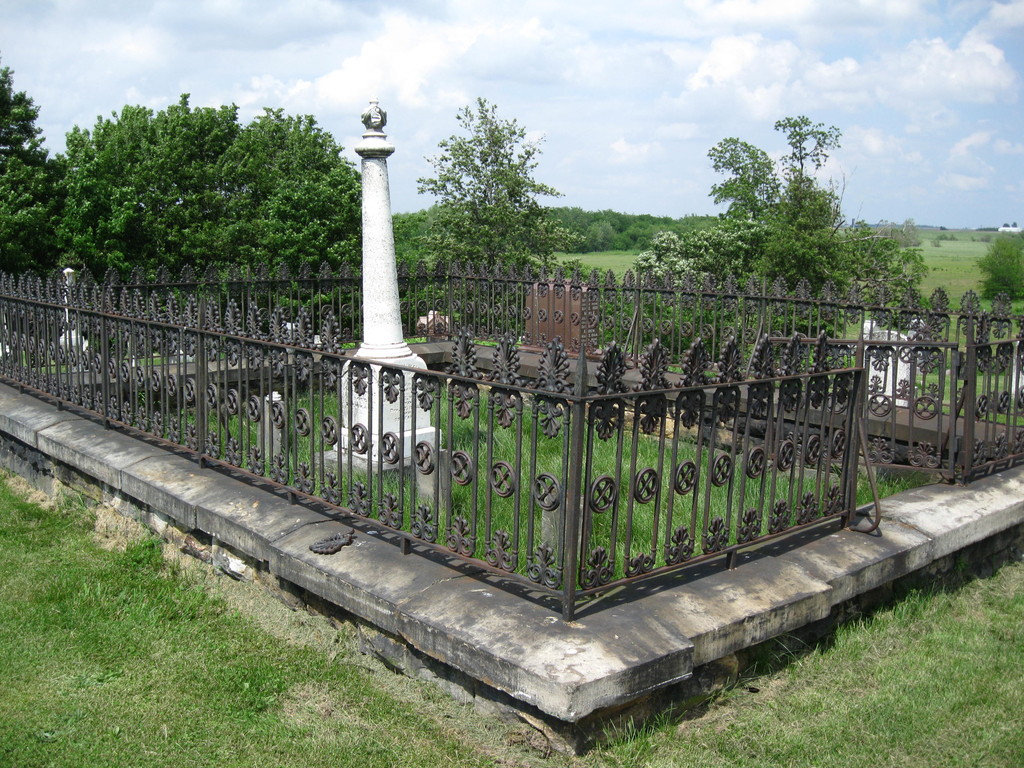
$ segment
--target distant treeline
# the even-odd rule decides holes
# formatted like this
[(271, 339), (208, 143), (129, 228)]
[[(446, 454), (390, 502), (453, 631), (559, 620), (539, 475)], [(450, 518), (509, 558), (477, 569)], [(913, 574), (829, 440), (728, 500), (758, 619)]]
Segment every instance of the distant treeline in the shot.
[(646, 214), (627, 214), (611, 210), (587, 211), (577, 207), (559, 207), (550, 209), (552, 216), (567, 229), (579, 236), (578, 244), (572, 253), (586, 253), (608, 251), (641, 251), (650, 247), (653, 236), (660, 232), (672, 232), (679, 235), (709, 227), (718, 221), (717, 216), (693, 215), (676, 218)]
[[(680, 235), (712, 226), (719, 220), (717, 216), (693, 215), (676, 218), (643, 214), (628, 214), (610, 210), (586, 211), (578, 207), (555, 207), (548, 209), (552, 219), (574, 235), (575, 245), (568, 250), (572, 253), (587, 253), (609, 251), (622, 251), (639, 252), (650, 248), (653, 236), (661, 232), (671, 232)], [(424, 237), (429, 229), (435, 210), (429, 209), (410, 213), (394, 214), (394, 231), (396, 251), (400, 261), (416, 261), (426, 256)]]

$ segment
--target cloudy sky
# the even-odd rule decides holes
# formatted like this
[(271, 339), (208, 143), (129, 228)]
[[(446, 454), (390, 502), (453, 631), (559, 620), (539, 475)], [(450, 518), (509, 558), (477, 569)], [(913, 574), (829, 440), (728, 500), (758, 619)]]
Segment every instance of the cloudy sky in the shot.
[(440, 140), (456, 132), (456, 110), (483, 96), (545, 143), (537, 178), (565, 193), (555, 204), (674, 216), (717, 211), (707, 194), (715, 180), (706, 151), (724, 137), (736, 136), (777, 155), (784, 147), (772, 124), (781, 117), (801, 115), (842, 129), (842, 145), (826, 169), (842, 188), (848, 217), (962, 227), (994, 226), (1024, 219), (1024, 0), (987, 1), (871, 0), (419, 0), (0, 0), (0, 59), (41, 109), (40, 123), (51, 151), (59, 152), (72, 125), (88, 127), (128, 103), (162, 109), (186, 92), (195, 106), (237, 103), (246, 121), (267, 106), (312, 115), (350, 151), (362, 129), (358, 116), (374, 94), (389, 113), (388, 133), (398, 149), (390, 162), (394, 210), (417, 210), (431, 203), (415, 191)]

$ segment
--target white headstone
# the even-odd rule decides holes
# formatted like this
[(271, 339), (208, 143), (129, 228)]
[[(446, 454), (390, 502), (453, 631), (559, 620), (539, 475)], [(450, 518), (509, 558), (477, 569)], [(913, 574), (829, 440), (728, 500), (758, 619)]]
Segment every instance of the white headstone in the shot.
[[(865, 359), (866, 376), (869, 394), (880, 394), (888, 396), (895, 407), (907, 407), (914, 394), (910, 392), (911, 370), (910, 363), (901, 358), (901, 351), (907, 348), (905, 344), (883, 344), (879, 342), (908, 342), (909, 338), (898, 331), (882, 326), (872, 319), (866, 319), (862, 327), (862, 338), (874, 347), (886, 347), (892, 352), (883, 369), (877, 371), (871, 359)], [(909, 393), (910, 397), (900, 395), (902, 391)]]

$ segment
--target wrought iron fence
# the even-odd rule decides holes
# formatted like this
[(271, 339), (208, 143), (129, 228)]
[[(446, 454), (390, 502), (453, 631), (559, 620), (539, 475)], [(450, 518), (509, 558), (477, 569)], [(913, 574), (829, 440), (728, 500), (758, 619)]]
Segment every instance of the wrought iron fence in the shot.
[(857, 289), (839, 300), (827, 287), (821, 296), (723, 280), (672, 282), (494, 270), (443, 273), (400, 270), (402, 322), (410, 339), (431, 342), (432, 371), (382, 367), (353, 357), (361, 329), (360, 284), (353, 273), (241, 274), (236, 271), (141, 280), (0, 275), (0, 373), (8, 379), (197, 453), (199, 461), (222, 465), (374, 520), (407, 540), (440, 548), (560, 595), (569, 616), (578, 597), (621, 581), (717, 555), (824, 517), (850, 515), (855, 483), (853, 421), (863, 419), (867, 457), (874, 465), (913, 465), (962, 482), (1016, 464), (1024, 457), (1024, 325), (1000, 299), (986, 312), (972, 293), (954, 313), (939, 290), (926, 303), (911, 295), (895, 306), (865, 303)]
[[(613, 339), (595, 356), (580, 344), (574, 354), (558, 339), (523, 345), (513, 330), (479, 345), (477, 334), (463, 329), (444, 345), (443, 369), (398, 368), (354, 356), (351, 276), (323, 276), (250, 285), (241, 280), (185, 279), (159, 284), (80, 281), (69, 285), (63, 277), (0, 277), (0, 374), (122, 427), (189, 449), (199, 461), (275, 485), (292, 496), (316, 499), (394, 533), (401, 541), (444, 551), (523, 583), (560, 601), (564, 617), (572, 618), (580, 599), (628, 580), (716, 557), (729, 562), (740, 548), (828, 519), (848, 521), (854, 510), (857, 453), (854, 438), (863, 389), (862, 372), (849, 350), (825, 340), (759, 338), (749, 349), (737, 338), (712, 347), (697, 339), (675, 360), (670, 347), (653, 338), (639, 354), (628, 354)], [(465, 295), (455, 282), (429, 283), (405, 300), (409, 318), (448, 296), (447, 324), (463, 310), (453, 298)]]
[(824, 332), (833, 340), (833, 365), (863, 365), (866, 371), (864, 412), (870, 463), (882, 466), (911, 466), (938, 472), (947, 479), (961, 482), (1011, 466), (1024, 459), (1024, 381), (1020, 374), (1024, 357), (1024, 317), (1013, 317), (1007, 297), (997, 297), (986, 312), (974, 292), (965, 293), (958, 311), (951, 310), (946, 292), (939, 287), (926, 300), (913, 291), (892, 297), (884, 284), (854, 285), (842, 296), (829, 283), (815, 296), (804, 281), (790, 293), (784, 284), (749, 281), (742, 287), (731, 277), (686, 275), (682, 280), (639, 278), (628, 272), (621, 281), (610, 274), (540, 276), (534, 273), (460, 267), (449, 279), (453, 298), (444, 314), (482, 339), (513, 329), (527, 345), (537, 345), (559, 335), (571, 350), (600, 350), (615, 342), (634, 366), (642, 350), (656, 339), (665, 347), (671, 369), (679, 366), (691, 344), (698, 339), (716, 356), (733, 339), (748, 356), (762, 335), (781, 340), (796, 335), (813, 338)]

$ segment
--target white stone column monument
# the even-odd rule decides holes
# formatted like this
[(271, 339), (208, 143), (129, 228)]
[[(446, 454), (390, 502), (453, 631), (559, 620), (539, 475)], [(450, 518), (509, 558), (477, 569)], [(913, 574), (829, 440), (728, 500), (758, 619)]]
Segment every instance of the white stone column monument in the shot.
[(371, 432), (371, 457), (377, 458), (381, 438), (386, 434), (404, 435), (402, 451), (406, 463), (410, 461), (417, 441), (434, 442), (428, 413), (418, 412), (415, 434), (411, 420), (414, 397), (411, 372), (405, 375), (405, 403), (383, 401), (383, 418), (378, 422), (378, 412), (382, 400), (377, 381), (381, 366), (400, 366), (406, 368), (427, 368), (423, 359), (413, 353), (404, 338), (401, 316), (387, 166), (387, 158), (396, 150), (383, 132), (388, 117), (375, 97), (361, 117), (366, 130), (355, 151), (361, 157), (362, 187), (362, 243), (363, 339), (354, 357), (371, 363), (373, 374), (372, 407), (366, 396), (353, 396), (353, 423), (369, 427)]

